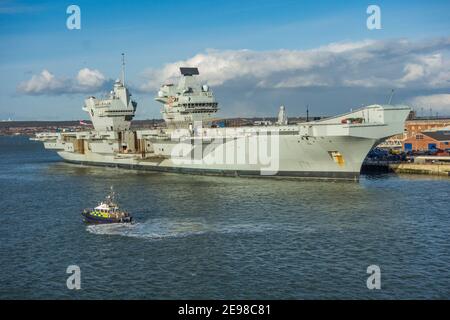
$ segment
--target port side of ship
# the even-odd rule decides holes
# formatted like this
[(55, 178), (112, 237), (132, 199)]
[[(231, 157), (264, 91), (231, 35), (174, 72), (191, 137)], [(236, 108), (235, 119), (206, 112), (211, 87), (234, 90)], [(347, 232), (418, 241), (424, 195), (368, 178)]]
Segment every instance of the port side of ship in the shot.
[[(304, 178), (358, 180), (363, 161), (369, 151), (385, 138), (403, 132), (404, 122), (411, 108), (404, 106), (372, 105), (341, 115), (317, 121), (289, 124), (286, 117), (281, 116), (276, 124), (267, 126), (216, 127), (212, 125), (216, 113), (219, 109), (211, 89), (206, 85), (200, 85), (197, 79), (199, 71), (195, 68), (181, 68), (181, 78), (178, 84), (166, 84), (161, 87), (155, 100), (162, 103), (162, 114), (166, 124), (165, 128), (132, 131), (130, 125), (137, 107), (123, 81), (116, 81), (108, 99), (99, 100), (93, 97), (86, 99), (83, 109), (89, 113), (94, 129), (89, 131), (77, 132), (39, 133), (35, 139), (44, 142), (45, 149), (54, 149), (67, 162), (86, 165), (98, 165), (132, 169), (182, 173), (239, 176)], [(284, 106), (279, 112), (284, 112)]]

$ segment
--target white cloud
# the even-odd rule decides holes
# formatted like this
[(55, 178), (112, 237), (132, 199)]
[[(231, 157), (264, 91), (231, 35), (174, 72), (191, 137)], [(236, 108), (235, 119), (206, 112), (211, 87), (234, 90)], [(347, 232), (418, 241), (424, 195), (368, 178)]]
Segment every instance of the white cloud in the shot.
[(408, 82), (413, 81), (419, 79), (424, 76), (425, 71), (423, 66), (418, 64), (406, 64), (404, 68), (405, 75), (402, 77), (401, 81), (404, 82)]
[[(402, 40), (367, 40), (363, 41), (334, 43), (308, 50), (282, 50), (264, 51), (242, 50), (209, 50), (195, 55), (188, 59), (169, 63), (160, 68), (144, 70), (144, 81), (136, 88), (131, 88), (134, 92), (138, 89), (153, 95), (162, 83), (177, 81), (180, 66), (194, 66), (199, 68), (201, 80), (211, 85), (224, 105), (235, 105), (235, 100), (242, 102), (248, 92), (254, 96), (244, 101), (248, 109), (253, 102), (254, 108), (270, 103), (276, 104), (280, 103), (303, 104), (307, 98), (309, 103), (316, 103), (326, 110), (329, 104), (337, 105), (337, 100), (341, 99), (340, 105), (368, 103), (384, 101), (391, 88), (401, 88), (396, 92), (402, 101), (410, 101), (411, 97), (429, 95), (450, 90), (450, 37), (427, 40), (416, 41)], [(45, 70), (18, 85), (18, 92), (30, 95), (52, 95), (76, 93), (92, 93), (110, 89), (111, 80), (106, 78), (99, 70), (86, 68), (77, 71), (73, 78), (63, 78)]]
[[(316, 75), (310, 73), (310, 75), (290, 77), (275, 84), (274, 88), (297, 88), (301, 87), (320, 86), (329, 86), (333, 84), (327, 81), (327, 79), (323, 79)], [(261, 87), (266, 87), (267, 85), (263, 80), (257, 85)]]
[(52, 73), (45, 69), (40, 74), (34, 75), (28, 80), (19, 84), (17, 88), (19, 92), (30, 95), (42, 95), (46, 94), (50, 95), (74, 93), (84, 93), (95, 92), (102, 89), (107, 81), (106, 77), (99, 71), (94, 69), (82, 68), (74, 79), (57, 77)]
[(424, 110), (428, 110), (431, 108), (434, 112), (438, 112), (442, 114), (450, 115), (450, 94), (435, 94), (431, 95), (419, 96), (410, 99), (410, 104), (416, 108), (423, 108)]
[(400, 81), (404, 83), (423, 80), (428, 83), (430, 87), (448, 87), (450, 84), (450, 61), (443, 58), (442, 53), (435, 54), (427, 55), (420, 56), (416, 58), (414, 63), (407, 63), (404, 68), (405, 74)]
[(42, 92), (50, 92), (57, 91), (61, 89), (65, 86), (64, 80), (60, 79), (56, 79), (54, 75), (47, 70), (45, 68), (41, 73), (37, 75), (33, 75), (29, 80), (21, 83), (18, 87), (19, 91), (30, 94), (38, 94)]
[(81, 86), (88, 87), (101, 87), (105, 81), (106, 80), (104, 75), (99, 71), (95, 69), (92, 70), (87, 68), (84, 68), (79, 71), (77, 76), (76, 78), (78, 82)]
[(450, 88), (450, 38), (442, 38), (429, 41), (385, 40), (335, 43), (309, 50), (280, 50), (259, 52), (250, 50), (209, 50), (204, 53), (200, 53), (188, 59), (170, 63), (158, 69), (149, 69), (144, 72), (145, 82), (140, 89), (151, 92), (157, 89), (162, 83), (175, 81), (179, 74), (179, 66), (194, 66), (199, 68), (202, 80), (213, 86), (219, 86), (232, 83), (246, 86), (250, 89), (255, 87), (278, 88), (293, 88), (321, 86), (336, 87), (344, 86), (349, 87), (416, 88)]

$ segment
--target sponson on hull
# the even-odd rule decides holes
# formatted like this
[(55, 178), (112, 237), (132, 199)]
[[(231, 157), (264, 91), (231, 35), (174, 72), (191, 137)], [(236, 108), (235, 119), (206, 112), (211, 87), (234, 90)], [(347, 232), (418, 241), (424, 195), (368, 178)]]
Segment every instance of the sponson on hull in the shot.
[(43, 142), (46, 149), (55, 150), (65, 161), (78, 164), (181, 173), (239, 176), (288, 177), (358, 180), (363, 161), (369, 151), (383, 139), (403, 132), (404, 122), (411, 109), (406, 106), (372, 105), (344, 114), (321, 120), (288, 125), (283, 106), (281, 119), (276, 124), (267, 126), (215, 127), (211, 123), (220, 107), (210, 87), (198, 81), (199, 72), (198, 68), (180, 68), (180, 79), (177, 84), (169, 83), (162, 85), (155, 99), (162, 104), (162, 114), (167, 127), (149, 130), (130, 130), (130, 125), (136, 111), (137, 103), (131, 100), (131, 94), (125, 85), (124, 76), (114, 84), (113, 89), (107, 99), (87, 98), (83, 108), (90, 116), (94, 130), (79, 132), (49, 132), (37, 134), (35, 139)]

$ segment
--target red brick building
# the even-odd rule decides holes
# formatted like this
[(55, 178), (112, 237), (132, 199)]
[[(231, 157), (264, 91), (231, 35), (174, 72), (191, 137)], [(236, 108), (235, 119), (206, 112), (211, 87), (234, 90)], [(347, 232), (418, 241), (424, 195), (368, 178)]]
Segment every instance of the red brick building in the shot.
[(450, 118), (440, 118), (442, 119), (436, 118), (438, 119), (417, 119), (407, 120), (405, 123), (405, 127), (404, 138), (409, 138), (414, 137), (418, 134), (423, 133), (421, 132), (439, 129), (450, 126)]
[(450, 130), (444, 129), (446, 130), (432, 131), (427, 131), (421, 132), (407, 138), (403, 142), (403, 151), (422, 151), (445, 150), (450, 150)]

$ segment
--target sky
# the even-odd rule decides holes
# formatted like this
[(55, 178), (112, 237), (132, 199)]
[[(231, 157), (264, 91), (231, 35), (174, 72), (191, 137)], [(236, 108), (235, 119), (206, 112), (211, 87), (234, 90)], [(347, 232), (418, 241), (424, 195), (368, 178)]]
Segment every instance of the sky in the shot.
[[(410, 105), (421, 115), (450, 115), (450, 1), (362, 1), (236, 0), (106, 1), (44, 1), (0, 0), (0, 120), (69, 120), (88, 119), (88, 115), (81, 110), (84, 98), (91, 95), (100, 96), (109, 91), (114, 80), (120, 76), (121, 52), (126, 54), (126, 83), (138, 104), (136, 119), (161, 118), (159, 104), (154, 99), (159, 86), (168, 81), (176, 81), (180, 66), (199, 67), (201, 81), (209, 84), (217, 97), (221, 117), (275, 117), (280, 105), (285, 105), (288, 116), (304, 116), (308, 104), (311, 115), (332, 115), (373, 103), (388, 103), (390, 92), (394, 89), (393, 103)], [(71, 14), (66, 11), (71, 4), (80, 7), (80, 29), (68, 29), (66, 22)], [(380, 9), (380, 29), (369, 29), (366, 24), (374, 12), (367, 13), (368, 5), (377, 5)]]

